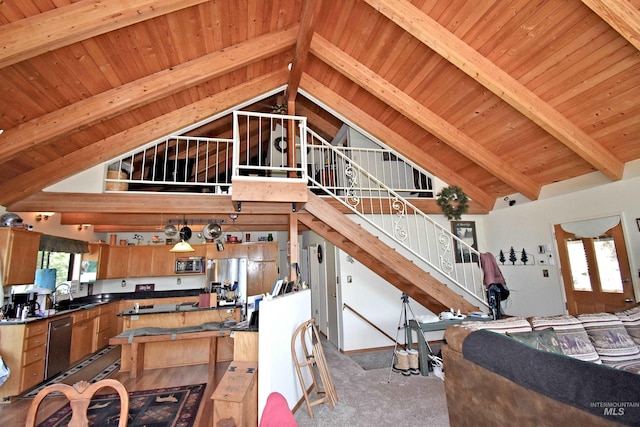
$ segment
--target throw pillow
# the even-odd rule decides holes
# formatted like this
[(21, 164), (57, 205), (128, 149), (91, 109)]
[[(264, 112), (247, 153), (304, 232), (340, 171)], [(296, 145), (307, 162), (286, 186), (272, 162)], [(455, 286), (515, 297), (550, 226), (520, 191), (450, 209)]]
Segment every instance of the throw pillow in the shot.
[(531, 321), (534, 330), (542, 330), (552, 328), (555, 332), (565, 355), (581, 360), (597, 363), (601, 363), (600, 358), (587, 333), (581, 322), (573, 316), (569, 315), (560, 315), (556, 316), (533, 317)]
[(506, 335), (521, 343), (539, 350), (564, 355), (563, 351), (557, 336), (554, 330), (550, 328), (542, 330), (536, 331), (512, 333), (508, 331)]
[(602, 361), (608, 365), (617, 365), (623, 362), (640, 358), (640, 349), (631, 338), (620, 320), (616, 315), (609, 313), (596, 313), (592, 314), (581, 314), (576, 317), (581, 321)]
[(626, 310), (619, 311), (615, 313), (621, 321), (628, 333), (637, 345), (640, 345), (640, 306), (636, 306), (636, 307)]
[(512, 317), (510, 318), (505, 318), (497, 320), (485, 321), (467, 321), (460, 323), (465, 327), (475, 330), (483, 329), (504, 334), (508, 332), (526, 332), (531, 331), (531, 325), (524, 317)]

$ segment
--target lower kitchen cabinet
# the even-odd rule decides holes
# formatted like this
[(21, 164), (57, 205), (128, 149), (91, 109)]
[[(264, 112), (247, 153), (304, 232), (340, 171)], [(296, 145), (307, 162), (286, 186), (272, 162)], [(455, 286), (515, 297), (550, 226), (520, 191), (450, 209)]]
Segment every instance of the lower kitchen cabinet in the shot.
[(21, 390), (23, 391), (35, 386), (44, 380), (47, 337), (48, 323), (46, 320), (25, 326), (25, 333), (24, 348), (22, 360)]
[(93, 350), (94, 352), (103, 348), (109, 344), (109, 339), (118, 334), (116, 333), (117, 327), (117, 311), (116, 313), (117, 303), (111, 303), (99, 307), (99, 315), (97, 319), (96, 331), (97, 335)]
[(7, 401), (11, 396), (15, 396), (44, 381), (44, 375), (46, 355), (46, 340), (48, 328), (48, 320), (42, 320), (29, 324), (1, 325), (0, 330), (0, 354), (11, 371), (11, 375), (0, 388), (0, 399)]
[(91, 354), (95, 349), (94, 338), (96, 335), (96, 328), (97, 318), (99, 314), (99, 307), (95, 307), (90, 309), (82, 310), (73, 313), (73, 322), (71, 348), (70, 353), (70, 363), (73, 364)]

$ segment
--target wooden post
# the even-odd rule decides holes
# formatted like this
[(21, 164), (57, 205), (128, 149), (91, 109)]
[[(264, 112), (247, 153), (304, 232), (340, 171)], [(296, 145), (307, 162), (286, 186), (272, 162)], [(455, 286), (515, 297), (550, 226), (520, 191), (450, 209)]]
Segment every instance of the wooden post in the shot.
[[(287, 120), (287, 167), (296, 167), (297, 164), (295, 147), (296, 143), (296, 133), (297, 128), (296, 124), (294, 120)], [(288, 115), (295, 115), (295, 100), (288, 100)], [(290, 179), (291, 178), (296, 178), (296, 171), (289, 171), (288, 175)]]

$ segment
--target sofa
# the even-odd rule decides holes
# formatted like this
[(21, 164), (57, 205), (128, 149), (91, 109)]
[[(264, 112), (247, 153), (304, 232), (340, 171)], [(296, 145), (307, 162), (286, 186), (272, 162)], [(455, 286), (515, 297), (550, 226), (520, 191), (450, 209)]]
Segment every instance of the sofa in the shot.
[(474, 321), (448, 327), (445, 332), (445, 343), (442, 347), (444, 365), (446, 398), (451, 426), (548, 426), (569, 425), (592, 426), (640, 425), (640, 306), (615, 313), (600, 313), (576, 316), (555, 316), (526, 318), (516, 317), (484, 322)]

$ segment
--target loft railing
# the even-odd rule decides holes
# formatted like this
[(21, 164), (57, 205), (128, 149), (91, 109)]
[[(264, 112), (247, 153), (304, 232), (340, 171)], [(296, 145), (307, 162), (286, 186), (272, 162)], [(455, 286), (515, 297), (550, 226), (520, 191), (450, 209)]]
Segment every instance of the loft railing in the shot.
[(112, 160), (108, 165), (105, 180), (105, 191), (148, 191), (226, 193), (231, 184), (231, 174), (233, 139), (170, 136)]
[[(389, 150), (332, 146), (317, 134), (306, 128), (306, 117), (240, 112), (234, 112), (234, 139), (181, 137), (173, 136), (157, 141), (109, 162), (105, 180), (105, 191), (148, 191), (226, 193), (231, 190), (234, 176), (257, 176), (261, 179), (293, 179), (304, 180), (316, 194), (332, 197), (340, 202), (352, 212), (443, 276), (443, 282), (453, 283), (480, 304), (486, 306), (481, 270), (478, 265), (479, 253), (462, 238), (455, 235), (422, 212), (406, 198), (413, 195), (433, 197), (432, 178), (422, 170), (401, 159), (395, 158)], [(289, 166), (287, 131), (291, 124), (296, 133), (295, 167)]]

